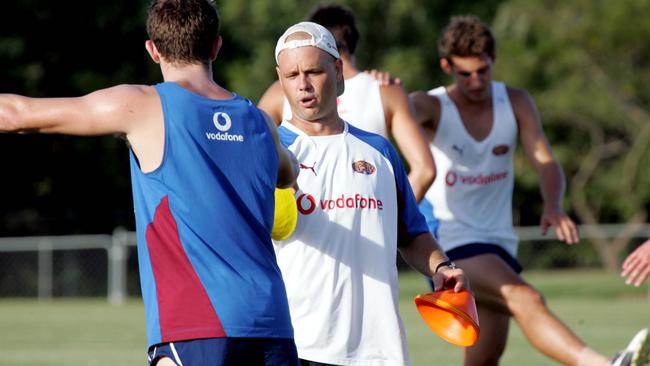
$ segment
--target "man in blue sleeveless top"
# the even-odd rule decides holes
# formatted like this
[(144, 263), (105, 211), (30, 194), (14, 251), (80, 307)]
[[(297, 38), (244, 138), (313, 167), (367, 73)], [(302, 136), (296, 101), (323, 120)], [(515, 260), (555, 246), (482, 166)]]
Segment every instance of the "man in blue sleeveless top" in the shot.
[(294, 157), (279, 144), (274, 123), (248, 100), (226, 90), (213, 81), (211, 64), (215, 59), (222, 43), (216, 6), (209, 0), (154, 0), (150, 6), (147, 27), (150, 39), (146, 43), (146, 48), (153, 61), (160, 65), (165, 82), (154, 86), (119, 85), (76, 98), (31, 98), (15, 95), (0, 95), (0, 132), (33, 131), (82, 135), (124, 134), (130, 145), (132, 184), (135, 209), (141, 284), (146, 313), (150, 365), (295, 365), (297, 360), (285, 289), (275, 257), (270, 235), (273, 219), (275, 186), (286, 187), (294, 183), (298, 168)]

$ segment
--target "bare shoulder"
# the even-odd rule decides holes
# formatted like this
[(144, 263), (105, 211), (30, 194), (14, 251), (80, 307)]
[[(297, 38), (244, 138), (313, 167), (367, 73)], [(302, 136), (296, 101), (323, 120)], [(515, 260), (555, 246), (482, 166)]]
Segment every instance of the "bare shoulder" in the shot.
[(515, 115), (520, 116), (521, 114), (536, 113), (536, 108), (534, 100), (530, 94), (524, 89), (507, 86), (507, 93), (511, 103)]
[(510, 100), (517, 124), (520, 131), (520, 136), (525, 146), (528, 145), (534, 145), (537, 140), (544, 135), (539, 113), (533, 98), (526, 90), (522, 89), (508, 87), (507, 90), (508, 96)]
[(406, 92), (401, 85), (393, 84), (389, 85), (380, 85), (380, 93), (383, 105), (385, 110), (392, 111), (401, 108), (408, 108), (408, 96)]
[(380, 85), (380, 91), (382, 95), (397, 96), (404, 97), (408, 96), (402, 85), (396, 84), (391, 84), (389, 85)]
[(102, 99), (106, 102), (117, 101), (115, 102), (129, 101), (133, 103), (140, 103), (147, 99), (158, 98), (158, 95), (154, 87), (145, 85), (140, 85), (122, 84), (99, 90), (89, 94), (86, 97), (97, 100)]
[(431, 95), (426, 91), (419, 90), (419, 91), (410, 92), (409, 97), (416, 107), (423, 110), (440, 110), (440, 103), (437, 97)]
[(269, 86), (260, 99), (258, 103), (258, 107), (268, 114), (271, 118), (271, 119), (277, 123), (281, 122), (284, 104), (284, 93), (281, 86), (280, 82), (276, 80), (274, 83)]
[(425, 91), (414, 91), (409, 94), (409, 97), (413, 105), (417, 122), (427, 127), (431, 127), (435, 128), (440, 115), (440, 102), (438, 98), (429, 94)]
[(282, 90), (282, 88), (280, 82), (277, 80), (275, 80), (268, 88), (265, 94), (270, 93), (274, 95), (275, 95), (278, 93), (283, 93)]

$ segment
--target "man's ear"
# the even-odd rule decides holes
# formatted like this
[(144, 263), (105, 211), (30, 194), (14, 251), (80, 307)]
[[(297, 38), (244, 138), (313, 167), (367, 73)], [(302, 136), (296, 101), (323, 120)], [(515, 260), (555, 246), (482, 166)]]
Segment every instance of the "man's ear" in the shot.
[(223, 43), (222, 37), (220, 36), (219, 36), (215, 39), (210, 55), (210, 60), (213, 61), (216, 59), (221, 47)]
[(337, 97), (342, 95), (345, 89), (345, 86), (343, 72), (343, 64), (341, 59), (337, 59), (336, 61), (335, 59), (335, 64), (337, 75)]
[(441, 58), (439, 62), (441, 68), (446, 74), (451, 75), (453, 71), (452, 69), (452, 65), (449, 59), (445, 58)]
[(147, 51), (152, 59), (156, 64), (160, 64), (161, 60), (161, 57), (155, 45), (152, 40), (147, 40), (145, 43), (145, 47)]

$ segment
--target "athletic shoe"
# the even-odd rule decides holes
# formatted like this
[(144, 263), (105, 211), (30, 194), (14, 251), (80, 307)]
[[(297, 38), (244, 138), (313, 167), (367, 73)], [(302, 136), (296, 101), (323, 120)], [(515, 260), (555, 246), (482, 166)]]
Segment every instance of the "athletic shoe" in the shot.
[(627, 348), (616, 355), (610, 364), (610, 366), (639, 366), (648, 365), (650, 358), (650, 338), (648, 329), (644, 328), (635, 335), (628, 345)]

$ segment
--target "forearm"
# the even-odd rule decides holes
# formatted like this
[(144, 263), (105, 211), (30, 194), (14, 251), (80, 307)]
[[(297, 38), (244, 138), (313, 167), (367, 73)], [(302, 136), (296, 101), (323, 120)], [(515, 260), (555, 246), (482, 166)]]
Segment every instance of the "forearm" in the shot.
[(539, 169), (541, 194), (543, 199), (545, 209), (556, 210), (561, 210), (566, 187), (565, 178), (562, 168), (555, 160), (544, 165)]
[(424, 233), (415, 237), (409, 245), (399, 248), (400, 253), (404, 259), (412, 268), (429, 277), (433, 277), (436, 268), (440, 263), (449, 260), (430, 233)]

